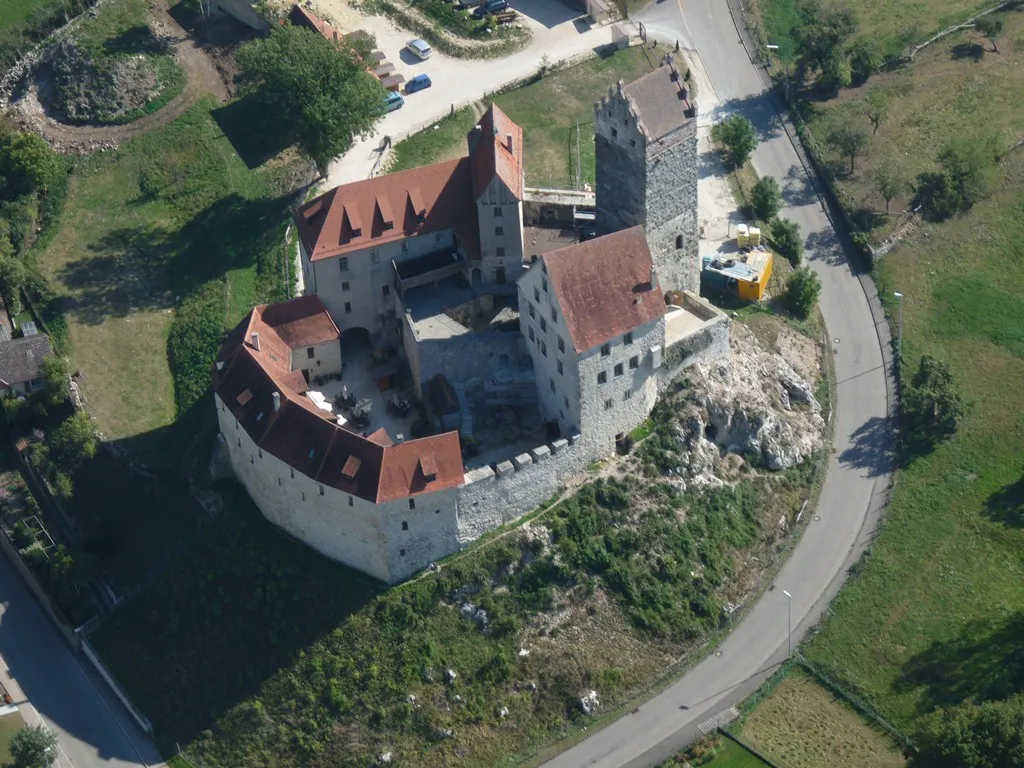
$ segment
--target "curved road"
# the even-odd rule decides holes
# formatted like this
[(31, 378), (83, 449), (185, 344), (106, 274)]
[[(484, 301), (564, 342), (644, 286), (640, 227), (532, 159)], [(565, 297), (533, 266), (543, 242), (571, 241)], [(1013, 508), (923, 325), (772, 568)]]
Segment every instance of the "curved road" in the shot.
[(779, 179), (786, 205), (780, 215), (796, 221), (807, 238), (806, 258), (823, 281), (821, 304), (833, 348), (838, 386), (834, 416), (835, 441), (819, 503), (801, 539), (775, 580), (775, 587), (762, 598), (712, 655), (662, 693), (546, 764), (550, 768), (610, 768), (655, 766), (695, 739), (698, 726), (727, 709), (756, 688), (787, 655), (787, 591), (791, 594), (794, 641), (816, 622), (871, 537), (886, 500), (891, 474), (886, 369), (891, 364), (889, 334), (872, 282), (849, 263), (829, 219), (764, 86), (761, 75), (748, 56), (725, 0), (660, 0), (635, 17), (647, 26), (649, 37), (678, 44), (703, 66), (714, 93), (697, 95), (702, 119), (716, 122), (737, 111), (752, 120), (762, 139), (751, 160), (759, 174)]

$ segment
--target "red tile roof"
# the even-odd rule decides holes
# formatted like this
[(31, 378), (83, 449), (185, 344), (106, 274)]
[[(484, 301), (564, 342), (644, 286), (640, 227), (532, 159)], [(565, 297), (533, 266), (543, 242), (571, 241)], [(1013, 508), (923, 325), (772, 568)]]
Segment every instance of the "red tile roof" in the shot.
[(638, 226), (547, 253), (540, 258), (546, 266), (551, 288), (558, 300), (576, 352), (582, 353), (662, 316), (667, 310), (659, 281), (654, 286), (650, 284), (652, 260), (642, 228)]
[(314, 294), (295, 298), (289, 301), (257, 307), (255, 311), (265, 325), (273, 329), (283, 342), (292, 349), (311, 346), (340, 339), (340, 331), (326, 310), (319, 297)]
[(319, 33), (326, 39), (330, 40), (339, 41), (345, 37), (337, 28), (332, 25), (298, 4), (294, 4), (289, 14), (289, 20), (293, 25), (303, 27)]
[(515, 123), (494, 103), (483, 115), (474, 130), (478, 137), (471, 152), (474, 197), (479, 198), (496, 174), (517, 199), (522, 200), (524, 195), (523, 134), (522, 128)]
[[(367, 438), (339, 426), (304, 395), (308, 388), (301, 371), (290, 371), (290, 345), (277, 334), (281, 328), (301, 339), (317, 338), (327, 327), (323, 320), (333, 324), (315, 295), (274, 305), (256, 307), (226, 338), (211, 376), (215, 391), (258, 447), (318, 482), (375, 503), (461, 486), (464, 480), (460, 443), (455, 432), (394, 445), (382, 429)], [(425, 476), (422, 467), (437, 467), (433, 478)], [(259, 333), (259, 350), (253, 344), (252, 333)], [(318, 306), (321, 317), (309, 313)]]
[[(338, 257), (367, 248), (416, 236), (453, 229), (469, 259), (479, 258), (479, 234), (475, 201), (468, 157), (354, 182), (334, 188), (297, 209), (294, 218), (305, 249), (312, 261)], [(384, 228), (387, 219), (393, 220), (393, 228)]]

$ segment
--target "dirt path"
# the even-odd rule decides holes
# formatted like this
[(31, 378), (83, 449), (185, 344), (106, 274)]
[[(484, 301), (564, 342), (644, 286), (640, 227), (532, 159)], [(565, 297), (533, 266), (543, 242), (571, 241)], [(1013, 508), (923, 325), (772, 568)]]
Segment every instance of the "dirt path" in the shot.
[(161, 1), (152, 6), (153, 23), (157, 32), (173, 40), (175, 59), (186, 73), (187, 81), (181, 93), (158, 111), (123, 125), (109, 126), (72, 126), (59, 123), (46, 116), (33, 91), (26, 95), (15, 109), (21, 113), (18, 118), (25, 127), (45, 137), (59, 150), (88, 150), (106, 147), (167, 125), (181, 115), (203, 96), (212, 93), (220, 103), (228, 102), (230, 95), (227, 85), (210, 56), (167, 11), (166, 3)]

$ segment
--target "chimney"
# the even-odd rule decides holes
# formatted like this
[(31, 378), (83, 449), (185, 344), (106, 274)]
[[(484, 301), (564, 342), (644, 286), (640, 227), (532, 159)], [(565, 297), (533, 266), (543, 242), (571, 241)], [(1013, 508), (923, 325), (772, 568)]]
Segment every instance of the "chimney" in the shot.
[(260, 351), (260, 341), (258, 332), (253, 332), (251, 335), (251, 343), (253, 347), (256, 351)]
[(280, 410), (280, 392), (276, 391), (272, 393), (273, 407), (274, 411), (276, 412)]
[(656, 266), (652, 263), (649, 274), (649, 281), (650, 289), (652, 290), (656, 289), (658, 277), (657, 272)]
[(507, 148), (510, 153), (513, 153), (514, 149), (513, 144), (513, 137), (510, 132), (506, 137), (506, 142)]

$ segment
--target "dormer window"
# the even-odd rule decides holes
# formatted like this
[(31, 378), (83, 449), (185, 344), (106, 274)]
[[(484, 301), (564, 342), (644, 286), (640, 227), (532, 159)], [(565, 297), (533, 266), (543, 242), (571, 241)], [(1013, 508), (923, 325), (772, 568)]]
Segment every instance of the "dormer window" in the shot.
[(355, 481), (358, 472), (361, 465), (361, 460), (354, 455), (350, 455), (343, 466), (341, 472), (342, 477), (350, 483)]
[(436, 459), (432, 456), (422, 456), (419, 460), (419, 468), (424, 477), (427, 482), (431, 482), (435, 480), (437, 475), (437, 466)]

